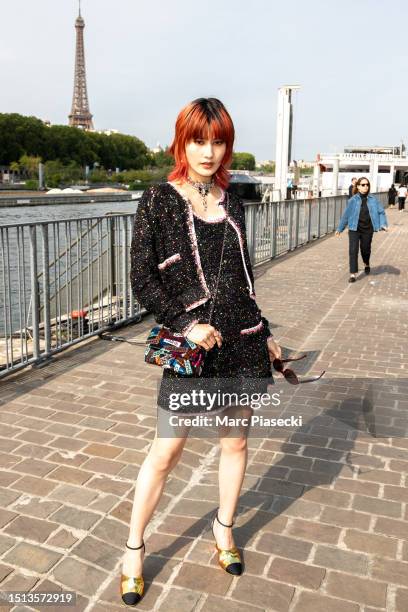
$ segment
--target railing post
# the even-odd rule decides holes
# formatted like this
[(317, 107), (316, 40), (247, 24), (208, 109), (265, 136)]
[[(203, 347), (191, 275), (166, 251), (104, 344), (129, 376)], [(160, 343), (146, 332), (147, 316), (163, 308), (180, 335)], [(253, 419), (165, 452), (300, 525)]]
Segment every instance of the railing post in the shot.
[(308, 219), (307, 226), (307, 242), (309, 243), (311, 239), (311, 222), (312, 206), (312, 202), (311, 198), (308, 202), (308, 211), (307, 215)]
[(317, 223), (317, 238), (320, 238), (321, 219), (321, 197), (319, 197), (318, 200), (318, 205), (317, 218), (318, 216)]
[(277, 246), (277, 208), (278, 204), (274, 202), (270, 203), (272, 213), (271, 216), (271, 258), (274, 258), (276, 256)]
[(299, 244), (299, 211), (300, 201), (296, 199), (294, 203), (295, 207), (295, 243), (294, 247), (297, 248)]
[(109, 229), (109, 245), (110, 265), (111, 295), (112, 297), (117, 295), (116, 284), (116, 264), (115, 241), (115, 226), (114, 228), (115, 221), (115, 217), (108, 217)]
[(48, 356), (51, 350), (51, 335), (50, 312), (50, 294), (49, 261), (49, 251), (48, 228), (47, 224), (43, 223), (41, 226), (42, 252), (43, 252), (43, 284), (44, 306), (44, 322), (45, 344), (45, 352)]
[(292, 248), (292, 243), (293, 217), (293, 202), (289, 200), (288, 215), (288, 224), (287, 226), (288, 230), (288, 234), (287, 249), (289, 252)]
[(36, 227), (30, 224), (30, 268), (31, 286), (32, 308), (32, 324), (33, 346), (33, 355), (35, 360), (39, 360), (40, 358), (39, 324), (39, 290), (37, 278), (37, 255), (36, 232)]
[(329, 199), (330, 198), (326, 197), (326, 234), (328, 234), (329, 230)]
[(256, 262), (256, 216), (257, 208), (256, 210), (256, 205), (255, 203), (251, 205), (251, 257), (251, 261), (254, 266)]
[(129, 281), (128, 258), (128, 221), (127, 217), (123, 217), (121, 221), (122, 235), (121, 245), (122, 255), (121, 259), (122, 261), (122, 278), (123, 280), (121, 293), (122, 293), (123, 312), (123, 316), (127, 319), (128, 311), (128, 285)]
[[(2, 302), (3, 326), (3, 330), (5, 341), (6, 368), (8, 369), (10, 364), (12, 369), (13, 363), (13, 338), (11, 300), (10, 279), (10, 267), (9, 262), (10, 254), (7, 228), (3, 233), (3, 228), (0, 227), (1, 259), (0, 257), (2, 276), (2, 280), (0, 284), (0, 305)], [(10, 330), (9, 327), (9, 317), (10, 319)], [(6, 240), (4, 240), (4, 235), (5, 234)]]
[(247, 239), (247, 243), (250, 260), (252, 265), (254, 264), (255, 245), (254, 242), (254, 231), (255, 233), (254, 225), (253, 204), (247, 204), (244, 208), (245, 216), (245, 220)]
[[(135, 314), (136, 301), (133, 292), (129, 277), (127, 277), (127, 282), (129, 282), (130, 307), (130, 315), (132, 318)], [(126, 228), (130, 233), (128, 236), (128, 241), (131, 241), (131, 237), (133, 234), (133, 229), (134, 219), (129, 219), (126, 216)], [(130, 260), (130, 249), (127, 249), (125, 254), (127, 259), (128, 265)], [(140, 306), (138, 304), (138, 310), (140, 310)]]

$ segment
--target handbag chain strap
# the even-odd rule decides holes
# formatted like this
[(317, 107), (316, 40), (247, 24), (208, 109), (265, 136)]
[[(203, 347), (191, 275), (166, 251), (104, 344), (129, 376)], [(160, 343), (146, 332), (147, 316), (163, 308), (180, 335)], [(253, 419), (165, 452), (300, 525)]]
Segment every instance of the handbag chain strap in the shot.
[(210, 324), (214, 309), (217, 295), (218, 291), (218, 287), (222, 268), (224, 251), (226, 236), (226, 232), (228, 224), (228, 218), (229, 198), (229, 194), (230, 193), (226, 192), (227, 201), (226, 212), (226, 216), (224, 224), (224, 231), (222, 247), (221, 251), (220, 262), (218, 272), (215, 289), (213, 299), (210, 310), (209, 321), (208, 319), (208, 324)]

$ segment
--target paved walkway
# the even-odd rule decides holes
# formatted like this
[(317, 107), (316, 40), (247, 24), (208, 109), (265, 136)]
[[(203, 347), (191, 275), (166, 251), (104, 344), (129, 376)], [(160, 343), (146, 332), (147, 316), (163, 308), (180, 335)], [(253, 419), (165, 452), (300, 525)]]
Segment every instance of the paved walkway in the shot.
[[(249, 462), (234, 533), (238, 545), (244, 549), (245, 573), (239, 578), (227, 575), (217, 565), (207, 519), (217, 504), (217, 472), (218, 448), (214, 440), (191, 439), (169, 480), (163, 497), (146, 534), (146, 595), (137, 609), (147, 610), (223, 612), (271, 610), (282, 612), (363, 612), (408, 610), (408, 490), (407, 486), (408, 442), (403, 433), (408, 402), (399, 390), (407, 373), (408, 307), (408, 214), (389, 211), (392, 231), (375, 236), (371, 275), (348, 285), (347, 236), (328, 238), (255, 271), (258, 302), (284, 348), (309, 351), (315, 358), (312, 371), (327, 370), (325, 387), (304, 384), (296, 402), (309, 414), (318, 414), (289, 437), (251, 438)], [(128, 531), (134, 480), (154, 434), (156, 384), (161, 371), (142, 362), (143, 348), (94, 339), (57, 357), (50, 366), (18, 374), (0, 384), (0, 589), (35, 591), (70, 589), (78, 593), (76, 610), (123, 611), (119, 596), (120, 564)], [(373, 426), (362, 413), (361, 402), (365, 378), (385, 378), (393, 395), (380, 396), (381, 412)], [(152, 321), (119, 331), (129, 337), (144, 336)], [(376, 436), (375, 427), (392, 426), (393, 437)], [(350, 402), (346, 392), (357, 382), (357, 392)]]

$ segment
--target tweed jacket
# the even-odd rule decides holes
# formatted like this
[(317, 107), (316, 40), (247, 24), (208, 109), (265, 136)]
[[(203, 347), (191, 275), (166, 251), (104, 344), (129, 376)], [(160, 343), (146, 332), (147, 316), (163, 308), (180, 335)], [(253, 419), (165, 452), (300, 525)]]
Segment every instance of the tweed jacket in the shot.
[[(130, 277), (132, 290), (135, 297), (147, 310), (153, 313), (157, 322), (162, 323), (177, 333), (187, 334), (196, 322), (194, 309), (208, 301), (211, 297), (202, 269), (194, 225), (192, 203), (185, 198), (169, 183), (162, 183), (148, 188), (143, 194), (137, 208), (132, 235)], [(235, 195), (224, 193), (222, 203), (227, 210), (227, 221), (237, 234), (249, 296), (255, 300), (254, 278), (247, 245), (244, 208), (240, 199)], [(261, 317), (267, 337), (271, 335), (267, 319)]]

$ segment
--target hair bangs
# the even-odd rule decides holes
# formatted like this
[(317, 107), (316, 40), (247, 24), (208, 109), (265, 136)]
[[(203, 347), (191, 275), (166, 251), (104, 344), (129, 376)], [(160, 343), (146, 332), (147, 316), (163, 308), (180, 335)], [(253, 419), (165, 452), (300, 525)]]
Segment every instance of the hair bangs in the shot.
[(188, 175), (188, 165), (185, 153), (186, 144), (195, 139), (223, 140), (226, 144), (226, 151), (221, 164), (214, 176), (215, 181), (223, 188), (228, 187), (230, 175), (227, 169), (231, 163), (234, 138), (235, 134), (232, 119), (223, 104), (217, 98), (198, 98), (182, 109), (176, 121), (175, 138), (169, 150), (175, 160), (175, 167), (168, 177), (169, 180), (180, 180), (185, 181)]
[(201, 108), (196, 108), (190, 119), (186, 125), (185, 143), (187, 143), (193, 139), (202, 139), (221, 140), (227, 143), (231, 140), (231, 121), (229, 117), (222, 114), (222, 112), (214, 113), (207, 113)]

